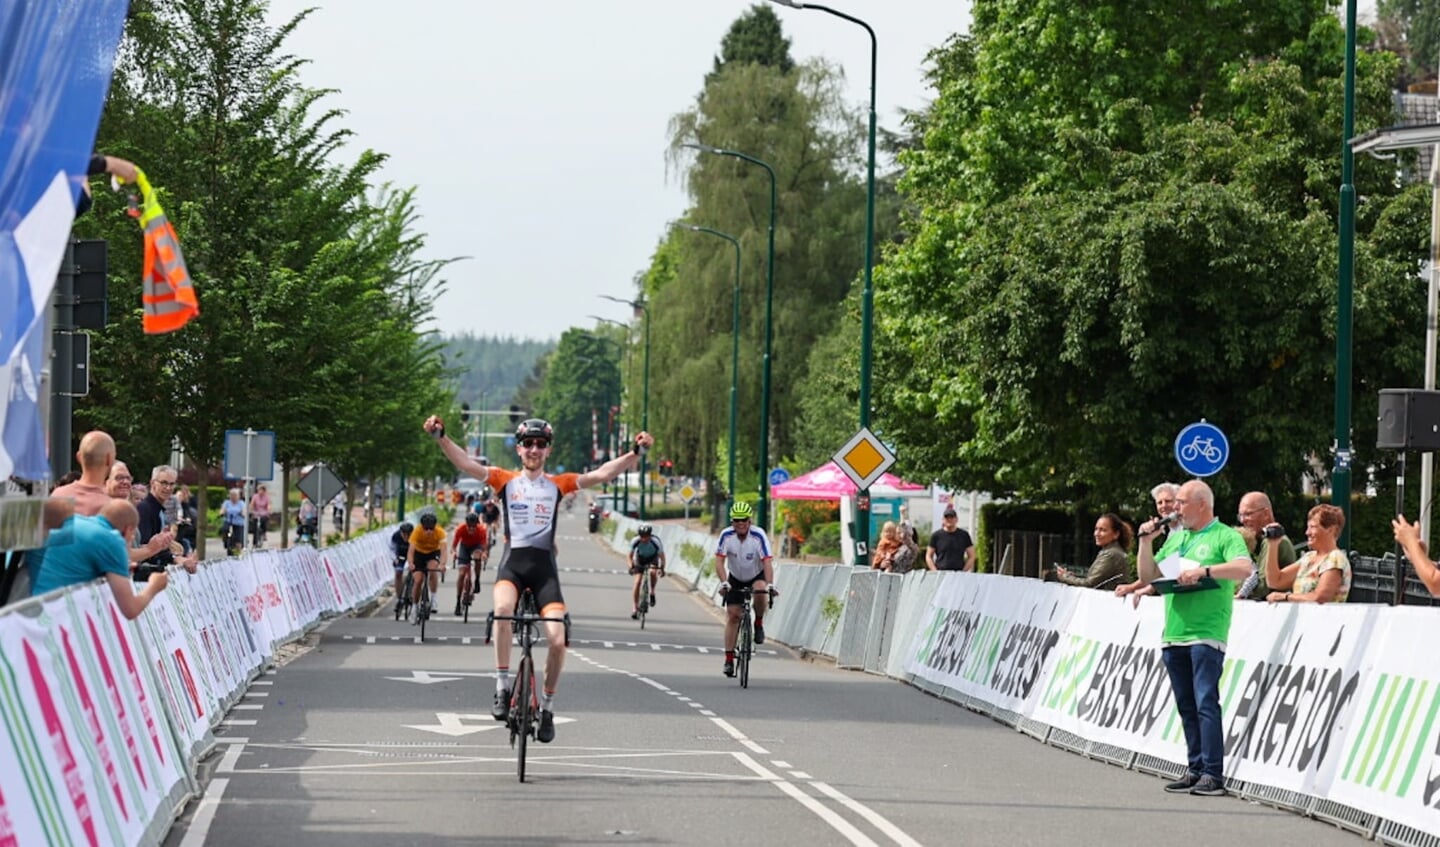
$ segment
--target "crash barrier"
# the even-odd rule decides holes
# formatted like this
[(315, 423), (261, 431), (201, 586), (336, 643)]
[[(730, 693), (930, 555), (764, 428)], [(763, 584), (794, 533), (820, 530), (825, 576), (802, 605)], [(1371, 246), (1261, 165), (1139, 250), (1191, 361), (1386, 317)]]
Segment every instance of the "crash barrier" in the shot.
[(172, 566), (168, 585), (134, 622), (122, 617), (104, 580), (66, 588), (0, 608), (0, 835), (0, 845), (158, 845), (197, 788), (196, 763), (215, 746), (214, 729), (280, 647), (303, 636), (326, 618), (349, 611), (372, 599), (393, 580), (388, 540), (392, 527), (322, 550), (304, 546), (204, 562), (193, 575)]
[[(902, 576), (857, 568), (849, 574), (845, 603), (834, 645), (837, 665), (887, 675), (987, 715), (1049, 744), (1117, 765), (1166, 776), (1184, 773), (1185, 741), (1160, 653), (1164, 599), (1146, 596), (1137, 606), (1112, 594), (1013, 577), (955, 572), (915, 572)], [(1237, 603), (1234, 612), (1221, 687), (1228, 787), (1242, 797), (1328, 821), (1385, 843), (1440, 847), (1440, 707), (1440, 657), (1433, 636), (1440, 619), (1434, 608), (1338, 605)], [(806, 566), (780, 565), (775, 579), (786, 587), (787, 607), (824, 605), (810, 585), (833, 591), (822, 575), (805, 576)], [(775, 627), (776, 637), (785, 642), (787, 629)]]

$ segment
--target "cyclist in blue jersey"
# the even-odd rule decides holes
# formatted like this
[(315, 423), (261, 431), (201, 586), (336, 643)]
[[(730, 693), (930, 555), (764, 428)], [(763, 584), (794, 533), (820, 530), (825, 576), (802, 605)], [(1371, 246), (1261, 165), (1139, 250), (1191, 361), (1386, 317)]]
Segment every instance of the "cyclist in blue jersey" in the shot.
[(632, 619), (638, 619), (641, 597), (644, 590), (645, 576), (649, 572), (648, 605), (652, 609), (656, 603), (656, 589), (659, 578), (664, 576), (666, 564), (666, 555), (660, 539), (654, 535), (653, 528), (650, 524), (641, 524), (637, 530), (637, 536), (633, 541), (628, 555), (629, 573), (634, 576), (632, 595)]

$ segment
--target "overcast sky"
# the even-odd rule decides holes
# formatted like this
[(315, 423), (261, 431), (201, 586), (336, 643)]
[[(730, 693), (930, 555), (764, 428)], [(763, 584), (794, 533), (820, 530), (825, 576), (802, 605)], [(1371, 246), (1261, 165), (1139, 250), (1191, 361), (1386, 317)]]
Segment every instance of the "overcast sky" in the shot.
[[(270, 0), (270, 22), (277, 25), (309, 6), (319, 7), (288, 41), (289, 52), (312, 62), (301, 72), (304, 85), (339, 90), (324, 103), (347, 111), (343, 124), (357, 133), (350, 158), (368, 146), (391, 156), (381, 178), (400, 186), (415, 186), (429, 257), (471, 256), (447, 269), (449, 287), (436, 309), (439, 331), (553, 339), (570, 326), (594, 326), (589, 313), (624, 320), (629, 310), (595, 295), (630, 296), (634, 275), (645, 269), (667, 223), (685, 211), (686, 197), (665, 166), (668, 119), (692, 105), (730, 24), (753, 4), (734, 0), (562, 0), (500, 3), (493, 0)], [(920, 109), (932, 96), (921, 78), (925, 53), (968, 25), (970, 0), (833, 0), (827, 4), (868, 21), (878, 37), (878, 112), (880, 125), (897, 129), (899, 108)], [(862, 104), (868, 96), (869, 40), (862, 28), (824, 13), (775, 6), (797, 61), (821, 55), (845, 68), (852, 102)]]

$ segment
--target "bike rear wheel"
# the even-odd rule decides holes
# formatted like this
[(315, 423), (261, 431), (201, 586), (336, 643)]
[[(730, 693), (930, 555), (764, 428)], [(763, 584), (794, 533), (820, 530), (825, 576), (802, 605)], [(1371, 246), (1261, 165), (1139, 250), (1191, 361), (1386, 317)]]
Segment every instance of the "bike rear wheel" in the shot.
[(422, 588), (420, 594), (420, 602), (417, 611), (417, 615), (419, 622), (421, 644), (425, 641), (426, 628), (431, 609), (430, 596), (428, 588), (428, 574), (422, 577)]
[(532, 704), (534, 695), (533, 661), (529, 655), (524, 655), (520, 662), (512, 698), (511, 714), (512, 724), (512, 743), (518, 739), (517, 756), (517, 773), (519, 781), (524, 783), (526, 775), (526, 762), (528, 743), (535, 715)]

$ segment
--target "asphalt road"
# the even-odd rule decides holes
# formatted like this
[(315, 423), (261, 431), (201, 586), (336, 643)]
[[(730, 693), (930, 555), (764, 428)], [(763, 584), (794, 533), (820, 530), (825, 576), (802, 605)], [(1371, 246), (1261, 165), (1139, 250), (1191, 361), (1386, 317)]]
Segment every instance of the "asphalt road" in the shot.
[[(395, 847), (402, 845), (786, 844), (927, 845), (1148, 845), (1177, 842), (1318, 847), (1364, 843), (1357, 835), (1239, 799), (1165, 794), (1160, 780), (1051, 748), (987, 718), (890, 680), (800, 659), (781, 645), (767, 644), (753, 666), (749, 690), (721, 675), (720, 616), (709, 604), (668, 582), (644, 632), (629, 617), (629, 582), (620, 559), (584, 534), (583, 516), (565, 517), (561, 529), (562, 581), (576, 625), (556, 704), (557, 738), (551, 745), (531, 744), (527, 784), (518, 784), (509, 736), (487, 714), (494, 687), (492, 649), (482, 643), (483, 613), (467, 624), (442, 613), (423, 645), (387, 604), (366, 617), (338, 619), (255, 683), (219, 733), (221, 744), (203, 764), (204, 796), (170, 832), (166, 845), (240, 847), (266, 844)], [(440, 589), (442, 607), (453, 607), (454, 573)]]

